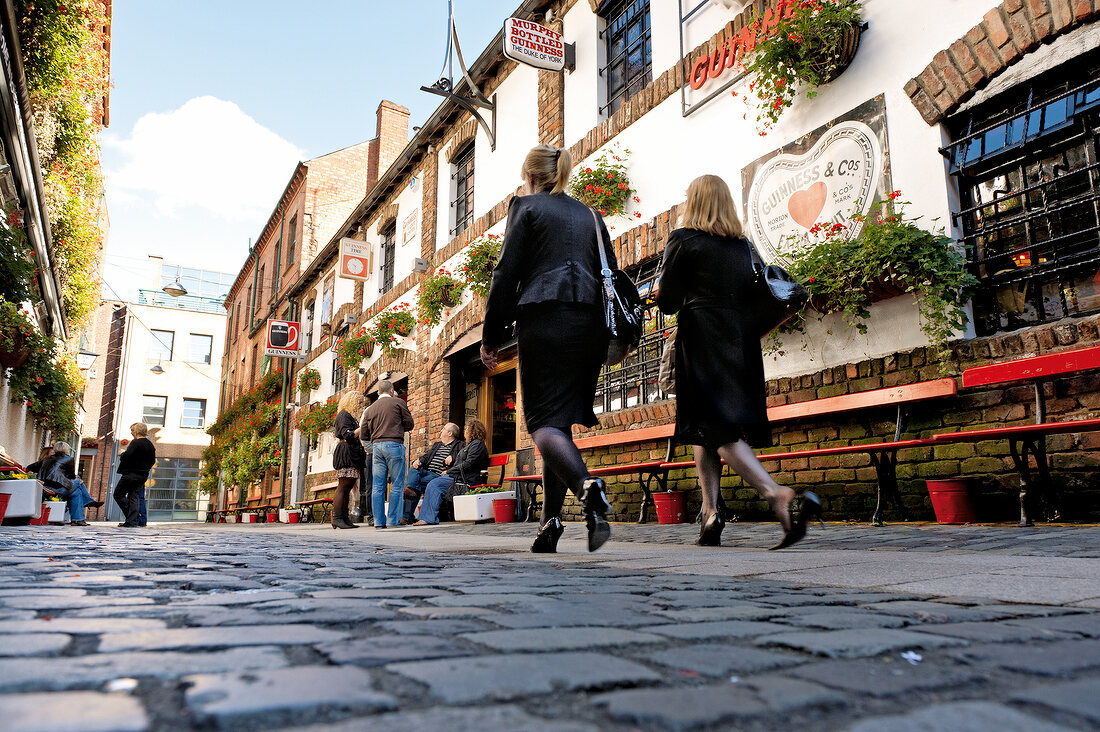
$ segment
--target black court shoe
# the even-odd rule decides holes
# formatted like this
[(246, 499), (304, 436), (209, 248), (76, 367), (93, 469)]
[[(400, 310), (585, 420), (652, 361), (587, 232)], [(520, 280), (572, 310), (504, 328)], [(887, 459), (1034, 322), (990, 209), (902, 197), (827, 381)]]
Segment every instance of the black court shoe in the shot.
[(556, 553), (557, 544), (565, 528), (559, 518), (553, 517), (547, 521), (545, 525), (541, 527), (531, 548), (531, 552), (536, 553)]
[(725, 523), (720, 514), (716, 511), (707, 522), (702, 525), (699, 537), (695, 544), (702, 546), (721, 546), (721, 535)]
[(800, 499), (795, 499), (788, 508), (791, 519), (791, 528), (780, 543), (769, 550), (776, 550), (786, 548), (796, 543), (805, 537), (808, 521), (815, 519), (824, 526), (821, 516), (822, 507), (819, 498), (812, 492), (806, 491)]
[(588, 478), (582, 484), (582, 490), (579, 497), (584, 507), (585, 520), (588, 533), (588, 548), (591, 553), (599, 548), (610, 538), (610, 528), (605, 517), (612, 508), (605, 495), (605, 482), (599, 478)]

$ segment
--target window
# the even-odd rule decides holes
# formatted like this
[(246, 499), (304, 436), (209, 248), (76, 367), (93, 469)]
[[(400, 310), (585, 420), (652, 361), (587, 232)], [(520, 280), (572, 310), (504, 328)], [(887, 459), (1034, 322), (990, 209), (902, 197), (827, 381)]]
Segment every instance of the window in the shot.
[(453, 227), (449, 233), (452, 238), (460, 234), (472, 225), (473, 221), (474, 163), (474, 147), (472, 143), (453, 158), (452, 165), (452, 190), (454, 194), (451, 202)]
[(286, 268), (288, 269), (294, 264), (294, 260), (296, 244), (296, 233), (298, 222), (298, 218), (295, 214), (290, 220), (286, 250)]
[(147, 503), (149, 519), (154, 521), (173, 520), (197, 520), (199, 496), (197, 488), (200, 475), (200, 459), (190, 458), (158, 457), (150, 474), (150, 482), (147, 489)]
[(232, 341), (235, 342), (238, 334), (240, 323), (240, 301), (234, 302), (233, 315), (230, 328), (232, 332)]
[(621, 363), (612, 367), (605, 367), (601, 373), (594, 404), (594, 412), (599, 413), (633, 407), (669, 398), (658, 387), (658, 374), (665, 337), (665, 331), (674, 325), (675, 317), (665, 315), (657, 308), (652, 295), (658, 278), (660, 258), (656, 257), (628, 271), (636, 283), (645, 308), (643, 334), (638, 347)]
[(340, 364), (338, 359), (334, 357), (332, 360), (332, 367), (331, 382), (334, 388), (334, 392), (338, 392), (346, 388), (348, 372)]
[(172, 361), (174, 338), (174, 332), (170, 331), (150, 329), (151, 336), (148, 356), (149, 360), (166, 361)]
[(382, 235), (381, 252), (381, 267), (380, 272), (381, 278), (380, 293), (388, 292), (394, 285), (395, 271), (396, 231), (396, 222), (385, 230)]
[(259, 272), (258, 286), (259, 290), (257, 296), (257, 300), (260, 306), (258, 309), (262, 313), (262, 306), (266, 303), (263, 292), (267, 291), (265, 275), (266, 265), (262, 265)]
[(602, 34), (605, 41), (606, 55), (606, 65), (599, 71), (606, 81), (606, 102), (600, 111), (610, 117), (627, 100), (639, 92), (652, 80), (652, 56), (649, 1), (645, 0), (614, 0), (600, 13), (606, 19), (606, 26)]
[(149, 426), (159, 426), (163, 427), (165, 425), (167, 396), (143, 395), (143, 412), (142, 421)]
[(981, 281), (973, 300), (975, 330), (983, 335), (1100, 311), (1100, 106), (1100, 52), (1093, 52), (1062, 66), (1011, 89), (951, 121), (954, 142), (943, 150), (959, 188), (959, 210), (954, 214), (973, 274)]
[(196, 399), (184, 398), (181, 422), (181, 427), (188, 428), (203, 428), (205, 424), (206, 399)]
[(311, 301), (304, 309), (301, 327), (302, 329), (302, 337), (305, 347), (305, 353), (307, 354), (312, 350), (313, 336), (313, 326), (315, 306), (315, 302)]
[(212, 335), (190, 333), (190, 362), (195, 363), (210, 364), (212, 353)]
[(251, 358), (251, 384), (257, 383), (258, 377), (257, 369), (258, 349), (258, 344), (254, 344), (253, 346)]
[(321, 307), (321, 313), (319, 322), (323, 324), (328, 323), (332, 317), (333, 296), (334, 280), (331, 278), (324, 283)]
[(273, 282), (272, 293), (273, 297), (277, 296), (280, 284), (281, 275), (282, 251), (282, 241), (280, 237), (275, 243), (275, 249), (273, 265)]

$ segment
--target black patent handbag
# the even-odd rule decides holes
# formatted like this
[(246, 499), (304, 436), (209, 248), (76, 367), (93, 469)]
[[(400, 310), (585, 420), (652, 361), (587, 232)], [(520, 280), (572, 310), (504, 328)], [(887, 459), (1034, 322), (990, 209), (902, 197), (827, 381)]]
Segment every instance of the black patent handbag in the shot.
[(807, 290), (782, 267), (778, 265), (765, 263), (752, 243), (746, 239), (755, 275), (756, 300), (757, 304), (755, 312), (760, 337), (764, 337), (793, 318), (802, 310), (809, 298)]
[(620, 363), (638, 344), (642, 334), (644, 317), (641, 299), (634, 282), (626, 273), (619, 269), (612, 271), (607, 260), (604, 237), (595, 211), (591, 210), (595, 225), (597, 246), (601, 268), (603, 310), (609, 338), (608, 349), (604, 364), (610, 366)]

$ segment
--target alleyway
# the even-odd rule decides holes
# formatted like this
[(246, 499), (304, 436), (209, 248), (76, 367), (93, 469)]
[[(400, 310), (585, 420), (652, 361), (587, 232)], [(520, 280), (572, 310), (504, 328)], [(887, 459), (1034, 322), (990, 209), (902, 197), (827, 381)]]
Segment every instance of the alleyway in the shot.
[(1028, 730), (1091, 729), (1100, 721), (1100, 527), (1009, 527), (827, 526), (791, 552), (765, 552), (778, 533), (774, 525), (730, 525), (718, 551), (691, 546), (695, 526), (615, 525), (613, 541), (595, 555), (582, 552), (583, 526), (569, 524), (558, 555), (529, 555), (531, 525), (446, 525), (431, 529), (332, 531), (325, 526), (191, 525), (159, 525), (134, 534), (101, 526), (4, 528), (0, 547), (0, 717), (6, 730), (270, 729), (491, 730), (881, 729)]

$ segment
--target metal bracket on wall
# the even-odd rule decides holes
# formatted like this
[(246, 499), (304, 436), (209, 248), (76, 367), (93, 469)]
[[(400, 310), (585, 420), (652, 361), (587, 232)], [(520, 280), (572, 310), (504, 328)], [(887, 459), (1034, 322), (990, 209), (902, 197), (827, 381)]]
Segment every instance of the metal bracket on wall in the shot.
[[(496, 114), (496, 94), (491, 101), (481, 92), (470, 75), (462, 56), (452, 9), (450, 15), (448, 45), (445, 60), (446, 74), (430, 87), (421, 86), (421, 90), (438, 95), (451, 100), (469, 112), (477, 121), (489, 140), (491, 150), (495, 150)], [(458, 94), (454, 89), (452, 62), (452, 53), (457, 59), (462, 75), (469, 89), (469, 95)], [(486, 121), (479, 109), (490, 112), (490, 120)]]

